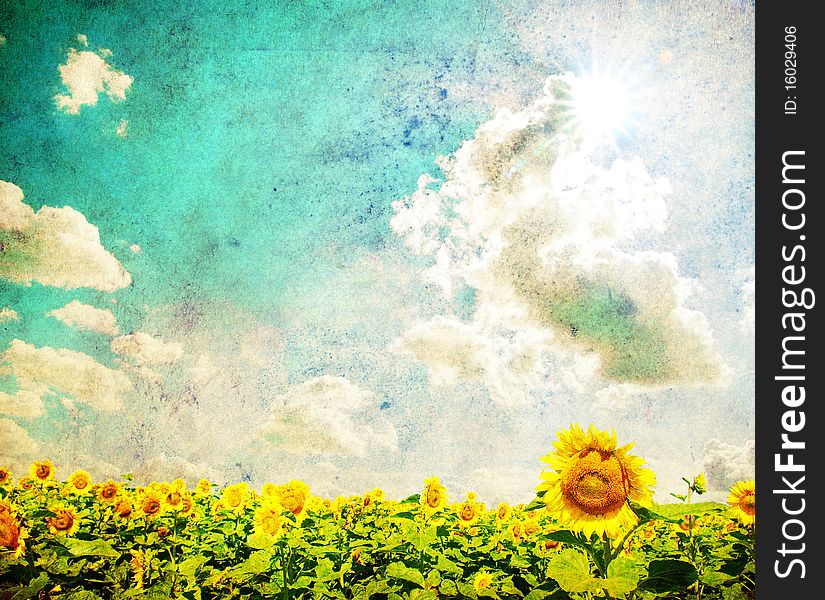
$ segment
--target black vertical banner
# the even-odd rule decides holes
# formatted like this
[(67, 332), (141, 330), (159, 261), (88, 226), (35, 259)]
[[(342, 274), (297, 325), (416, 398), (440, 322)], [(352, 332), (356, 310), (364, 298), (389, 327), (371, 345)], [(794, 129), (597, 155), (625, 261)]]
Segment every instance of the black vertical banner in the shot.
[(821, 68), (825, 40), (817, 16), (818, 2), (759, 2), (756, 13), (756, 448), (757, 516), (756, 521), (757, 599), (804, 599), (822, 597), (821, 570), (821, 503), (815, 492), (821, 487), (821, 466), (825, 452), (823, 448), (822, 383), (825, 367), (821, 351), (821, 299), (822, 247), (825, 226), (820, 205), (823, 201), (822, 124), (820, 114), (824, 107)]

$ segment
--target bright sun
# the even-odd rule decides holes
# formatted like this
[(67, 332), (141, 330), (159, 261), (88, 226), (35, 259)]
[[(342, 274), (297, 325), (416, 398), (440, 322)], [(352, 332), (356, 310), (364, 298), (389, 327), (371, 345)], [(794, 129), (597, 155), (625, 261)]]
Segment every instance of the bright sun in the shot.
[(572, 82), (570, 93), (570, 112), (574, 126), (587, 137), (596, 141), (615, 141), (616, 134), (626, 134), (629, 126), (635, 122), (634, 115), (638, 107), (639, 93), (635, 91), (629, 82), (620, 76), (595, 72), (575, 78)]

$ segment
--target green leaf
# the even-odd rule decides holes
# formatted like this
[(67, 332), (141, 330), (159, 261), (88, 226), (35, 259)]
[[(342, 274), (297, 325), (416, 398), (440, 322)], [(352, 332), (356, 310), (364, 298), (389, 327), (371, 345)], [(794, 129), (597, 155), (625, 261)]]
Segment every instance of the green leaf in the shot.
[(251, 548), (259, 550), (263, 550), (271, 548), (275, 545), (276, 541), (274, 537), (263, 532), (251, 534), (247, 539), (247, 545)]
[(403, 562), (395, 562), (387, 566), (386, 575), (393, 578), (409, 581), (423, 588), (425, 584), (424, 576), (417, 570), (409, 568)]
[(749, 600), (749, 595), (745, 587), (740, 584), (734, 584), (733, 586), (722, 588), (722, 594), (723, 600)]
[(420, 552), (427, 548), (435, 542), (437, 538), (437, 529), (435, 525), (431, 525), (422, 531), (413, 530), (409, 535), (409, 540), (412, 544), (414, 548)]
[(436, 587), (440, 584), (441, 580), (441, 573), (437, 570), (431, 570), (426, 577), (426, 583), (432, 587)]
[(590, 567), (587, 557), (578, 551), (571, 549), (564, 549), (550, 559), (547, 571), (547, 576), (555, 580), (563, 590), (570, 592), (593, 592), (600, 588), (599, 580), (593, 577), (590, 572)]
[(524, 598), (524, 600), (543, 600), (552, 594), (551, 592), (539, 589), (534, 589), (528, 593)]
[(90, 540), (81, 540), (74, 538), (68, 538), (62, 542), (72, 556), (91, 556), (116, 558), (120, 557), (120, 553), (116, 551), (112, 545), (105, 540), (100, 539)]
[(732, 576), (719, 571), (707, 571), (700, 576), (699, 580), (703, 583), (710, 586), (718, 586), (732, 579)]
[[(536, 497), (526, 506), (524, 508), (525, 511), (537, 510), (542, 508), (546, 505), (541, 497)], [(543, 492), (542, 495), (543, 497)]]
[(583, 548), (587, 547), (586, 543), (582, 541), (579, 537), (572, 532), (567, 530), (561, 530), (550, 533), (542, 538), (545, 539), (561, 542), (565, 544)]
[(187, 558), (180, 563), (177, 570), (181, 575), (189, 579), (194, 579), (196, 571), (209, 560), (208, 557), (202, 556), (193, 556), (188, 558)]
[(428, 589), (416, 589), (411, 592), (409, 596), (409, 600), (430, 600), (434, 599), (438, 597), (436, 593), (432, 590)]
[(639, 584), (639, 588), (645, 590), (657, 593), (677, 592), (685, 589), (697, 581), (698, 576), (695, 567), (686, 561), (671, 559), (652, 560), (648, 566), (648, 577)]
[[(630, 507), (640, 520), (640, 525), (648, 522), (657, 520), (668, 521), (672, 521), (673, 519), (667, 517), (649, 508), (643, 506), (635, 502), (628, 500), (628, 503)], [(657, 505), (658, 508), (664, 505)]]
[(335, 569), (333, 562), (329, 559), (324, 558), (320, 560), (316, 566), (315, 571), (316, 577), (318, 581), (329, 581), (337, 578), (338, 574)]
[(607, 569), (607, 577), (601, 583), (604, 589), (614, 596), (620, 596), (628, 593), (633, 590), (638, 586), (639, 576), (635, 561), (633, 559), (625, 557), (618, 557), (611, 562)]
[(30, 581), (28, 586), (17, 591), (11, 598), (11, 600), (22, 600), (34, 597), (49, 583), (49, 576), (45, 573), (41, 573), (38, 577)]
[(463, 571), (458, 565), (442, 555), (439, 554), (436, 566), (439, 571), (443, 573), (450, 573), (455, 574), (461, 576), (463, 575)]
[(261, 550), (252, 553), (248, 559), (231, 569), (233, 578), (243, 580), (248, 579), (255, 575), (261, 574), (271, 570), (272, 552)]
[(699, 516), (709, 514), (718, 513), (728, 509), (728, 505), (714, 502), (703, 502), (694, 504), (666, 504), (654, 505), (652, 508), (655, 512), (667, 518), (679, 520), (686, 515), (690, 515)]
[(439, 591), (442, 595), (453, 596), (458, 596), (459, 592), (456, 582), (451, 580), (442, 580), (442, 581), (439, 587)]

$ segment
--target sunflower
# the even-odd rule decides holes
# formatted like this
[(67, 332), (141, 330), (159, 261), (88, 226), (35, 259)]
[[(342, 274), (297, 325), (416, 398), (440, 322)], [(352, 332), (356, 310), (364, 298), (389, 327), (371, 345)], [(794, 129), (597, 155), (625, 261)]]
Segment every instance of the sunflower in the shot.
[(31, 477), (21, 477), (18, 481), (18, 487), (23, 490), (29, 490), (33, 488), (34, 482)]
[(439, 478), (433, 477), (425, 480), (425, 487), (421, 497), (421, 503), (426, 514), (432, 514), (442, 509), (446, 504), (448, 497), (445, 487), (440, 484)]
[(195, 504), (190, 493), (187, 492), (183, 494), (181, 507), (179, 511), (180, 516), (188, 517), (193, 513)]
[(134, 510), (134, 506), (131, 497), (120, 497), (117, 502), (114, 509), (114, 513), (120, 520), (127, 520), (131, 518)]
[(694, 479), (691, 488), (695, 493), (700, 494), (704, 494), (707, 490), (707, 482), (704, 474), (700, 472)]
[(476, 575), (473, 581), (473, 586), (476, 591), (483, 589), (487, 589), (492, 587), (493, 581), (493, 576), (491, 573), (484, 571), (479, 571)]
[(512, 508), (505, 502), (501, 502), (498, 506), (496, 512), (496, 522), (501, 523), (508, 519), (512, 513)]
[(11, 553), (14, 558), (19, 558), (25, 554), (25, 537), (27, 537), (26, 531), (22, 526), (14, 508), (9, 501), (4, 500), (0, 502), (0, 548), (2, 553)]
[(131, 558), (129, 562), (134, 582), (134, 589), (143, 589), (144, 585), (144, 581), (148, 564), (150, 559), (150, 555), (148, 555), (148, 551), (144, 552), (139, 550), (129, 550)]
[(47, 461), (35, 461), (31, 466), (29, 471), (31, 480), (40, 482), (44, 482), (54, 478), (54, 467), (51, 461), (45, 460)]
[(468, 494), (468, 500), (454, 506), (454, 510), (458, 518), (458, 523), (461, 527), (470, 528), (478, 521), (481, 514), (481, 505), (473, 500), (470, 500)]
[(142, 491), (139, 500), (139, 507), (145, 518), (150, 519), (160, 516), (164, 511), (164, 495), (161, 489), (150, 486)]
[(747, 526), (752, 526), (755, 522), (755, 480), (749, 480), (747, 481), (738, 481), (731, 489), (727, 501), (733, 508), (735, 514), (741, 523)]
[(293, 480), (286, 484), (282, 485), (278, 488), (278, 499), (281, 505), (297, 517), (303, 513), (305, 504), (309, 496), (310, 489), (306, 483), (298, 480)]
[(255, 510), (253, 521), (255, 532), (259, 534), (264, 534), (276, 538), (280, 536), (283, 530), (283, 508), (276, 500), (272, 499), (266, 501)]
[(0, 487), (8, 486), (12, 484), (12, 475), (10, 470), (4, 467), (0, 467)]
[(195, 488), (195, 493), (196, 497), (205, 497), (211, 495), (211, 483), (206, 479), (201, 479), (198, 483)]
[(165, 491), (164, 501), (167, 507), (174, 511), (179, 512), (184, 509), (183, 502), (184, 495), (186, 494), (186, 486), (184, 481), (180, 479), (176, 479), (169, 485)]
[(267, 498), (272, 498), (277, 497), (278, 492), (278, 488), (274, 483), (268, 482), (263, 484), (262, 489), (262, 497)]
[(102, 502), (107, 503), (114, 503), (117, 499), (120, 491), (121, 485), (111, 480), (107, 481), (98, 485), (96, 490), (98, 499)]
[(227, 486), (223, 491), (221, 497), (222, 506), (227, 510), (240, 514), (244, 511), (246, 505), (246, 501), (249, 494), (249, 488), (246, 482), (239, 483)]
[(80, 524), (80, 518), (72, 506), (59, 505), (49, 508), (54, 517), (47, 517), (46, 520), (50, 533), (57, 535), (72, 536), (78, 531)]
[(543, 481), (536, 489), (544, 493), (543, 500), (549, 513), (555, 515), (565, 527), (589, 536), (594, 533), (617, 538), (621, 529), (634, 526), (638, 519), (627, 500), (649, 505), (652, 499), (652, 488), (656, 481), (653, 472), (643, 467), (643, 459), (627, 454), (634, 444), (618, 447), (615, 432), (602, 432), (591, 425), (585, 433), (576, 423), (569, 430), (558, 432), (558, 441), (553, 444), (556, 450), (542, 459), (552, 470), (542, 472)]
[(90, 493), (93, 490), (89, 473), (81, 469), (74, 471), (68, 479), (64, 489), (65, 493), (75, 495), (85, 495)]

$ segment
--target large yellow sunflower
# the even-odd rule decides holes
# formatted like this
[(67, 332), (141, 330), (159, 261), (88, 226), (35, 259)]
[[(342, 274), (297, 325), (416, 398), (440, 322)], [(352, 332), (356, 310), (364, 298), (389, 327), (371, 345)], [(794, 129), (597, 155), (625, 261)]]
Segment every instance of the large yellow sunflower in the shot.
[(749, 480), (747, 481), (738, 481), (731, 489), (727, 501), (733, 508), (734, 512), (743, 525), (750, 526), (755, 523), (755, 480)]
[(551, 468), (541, 474), (542, 481), (536, 490), (544, 492), (543, 500), (547, 510), (557, 518), (562, 526), (589, 536), (593, 534), (617, 537), (622, 528), (629, 528), (637, 524), (637, 517), (628, 504), (628, 499), (647, 506), (651, 503), (655, 476), (649, 469), (643, 468), (644, 459), (627, 454), (634, 444), (618, 447), (615, 432), (602, 432), (591, 425), (586, 432), (576, 423), (569, 430), (558, 432), (558, 441), (553, 444), (556, 450), (542, 459)]
[(482, 512), (482, 505), (470, 499), (468, 494), (468, 500), (464, 502), (454, 505), (454, 510), (458, 518), (457, 522), (460, 527), (469, 528), (476, 524), (480, 517)]
[(100, 501), (104, 503), (114, 503), (118, 498), (122, 485), (111, 480), (107, 481), (98, 485), (96, 489), (97, 496)]
[(277, 538), (281, 535), (284, 520), (283, 515), (284, 508), (273, 498), (269, 498), (262, 503), (255, 511), (253, 521), (255, 532)]
[(421, 497), (421, 503), (425, 513), (430, 514), (437, 512), (445, 506), (448, 498), (445, 487), (440, 484), (439, 478), (433, 477), (425, 480), (425, 487)]
[(162, 515), (165, 510), (164, 501), (164, 496), (163, 491), (156, 487), (151, 486), (144, 489), (140, 494), (138, 503), (141, 511), (146, 519), (151, 519)]
[(73, 536), (78, 530), (80, 525), (80, 518), (74, 508), (70, 506), (58, 505), (49, 509), (54, 516), (45, 518), (50, 533), (57, 535)]
[(247, 498), (249, 494), (249, 485), (245, 482), (239, 483), (227, 486), (223, 491), (221, 497), (222, 506), (226, 509), (239, 514), (243, 512), (246, 506)]
[(44, 461), (36, 461), (31, 465), (29, 473), (32, 480), (40, 482), (44, 482), (53, 479), (54, 475), (54, 466), (50, 461), (46, 460)]
[(0, 487), (7, 487), (12, 485), (13, 483), (12, 475), (10, 470), (4, 467), (0, 467)]
[(70, 475), (64, 489), (66, 494), (79, 495), (86, 495), (92, 492), (93, 488), (92, 486), (90, 474), (80, 468)]
[(304, 513), (304, 508), (310, 492), (309, 486), (305, 483), (299, 480), (295, 480), (278, 487), (278, 499), (281, 505), (297, 517)]

